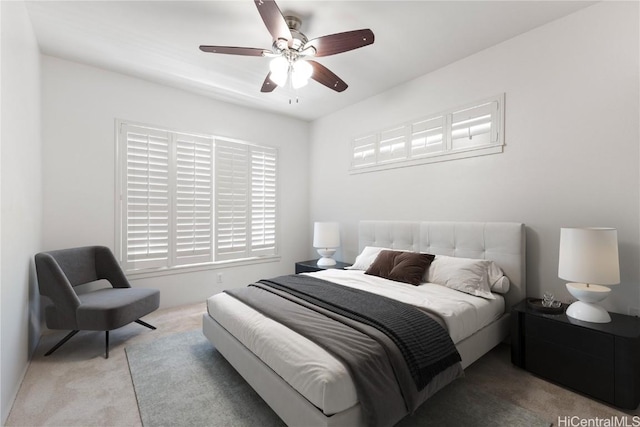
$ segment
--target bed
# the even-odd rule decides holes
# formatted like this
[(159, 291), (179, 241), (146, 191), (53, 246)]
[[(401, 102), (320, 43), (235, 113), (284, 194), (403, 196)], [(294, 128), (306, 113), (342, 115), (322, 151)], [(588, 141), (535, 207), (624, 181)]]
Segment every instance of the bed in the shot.
[[(207, 300), (208, 311), (203, 317), (203, 332), (218, 350), (282, 419), (287, 425), (324, 426), (352, 426), (366, 424), (357, 394), (343, 365), (322, 348), (280, 324), (230, 296), (217, 294)], [(408, 302), (417, 300), (415, 292), (425, 293), (424, 301), (432, 301), (442, 294), (447, 297), (454, 294), (455, 304), (446, 302), (441, 317), (461, 358), (461, 368), (467, 367), (506, 338), (509, 330), (509, 308), (525, 297), (525, 225), (518, 223), (440, 222), (362, 221), (359, 225), (359, 252), (368, 247), (388, 248), (394, 250), (426, 253), (459, 259), (469, 258), (494, 261), (503, 271), (509, 282), (508, 292), (496, 295), (491, 301), (436, 285), (420, 285), (406, 298)], [(364, 275), (362, 271), (328, 270), (310, 275), (321, 279), (356, 287), (376, 287), (378, 278)], [(456, 377), (452, 369), (433, 380), (421, 398), (426, 399)], [(404, 284), (396, 285), (385, 283), (385, 292), (391, 293), (393, 298), (402, 300), (407, 288)], [(403, 415), (384, 422), (391, 425), (400, 420)], [(466, 313), (455, 307), (472, 307)]]

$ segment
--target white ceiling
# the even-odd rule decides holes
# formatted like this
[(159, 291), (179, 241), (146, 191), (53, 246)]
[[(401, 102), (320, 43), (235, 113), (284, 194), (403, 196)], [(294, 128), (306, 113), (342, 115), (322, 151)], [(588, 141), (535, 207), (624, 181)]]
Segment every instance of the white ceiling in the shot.
[(301, 30), (309, 39), (334, 33), (364, 28), (371, 28), (375, 35), (375, 44), (354, 51), (316, 59), (350, 84), (345, 92), (337, 93), (313, 81), (298, 91), (299, 103), (295, 102), (296, 94), (280, 87), (270, 94), (259, 92), (269, 68), (269, 58), (202, 53), (198, 48), (200, 44), (271, 48), (271, 38), (252, 0), (221, 1), (29, 1), (28, 8), (42, 53), (91, 65), (191, 91), (220, 100), (308, 120), (318, 118), (439, 68), (589, 5), (594, 2), (570, 1), (339, 1), (280, 0), (278, 4), (283, 13), (292, 12), (303, 19)]

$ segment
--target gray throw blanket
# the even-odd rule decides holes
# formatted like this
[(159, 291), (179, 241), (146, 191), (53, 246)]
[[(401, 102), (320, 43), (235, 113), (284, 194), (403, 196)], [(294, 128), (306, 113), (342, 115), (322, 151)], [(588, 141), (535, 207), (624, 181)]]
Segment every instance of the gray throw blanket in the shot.
[(372, 326), (384, 333), (399, 347), (418, 390), (422, 390), (436, 374), (462, 360), (449, 335), (437, 322), (420, 310), (402, 302), (364, 291), (347, 287), (331, 282), (304, 275), (289, 275), (259, 282), (292, 294), (302, 299), (352, 319)]
[[(447, 333), (433, 319), (411, 306), (366, 292), (355, 290), (311, 277), (301, 276), (285, 276), (255, 284), (245, 288), (224, 291), (256, 310), (315, 342), (343, 363), (349, 372), (354, 382), (366, 424), (373, 426), (385, 426), (392, 425), (408, 413), (412, 413), (424, 399), (461, 374), (460, 358)], [(420, 392), (416, 385), (424, 381), (429, 382), (428, 376), (436, 378)], [(426, 342), (430, 336), (436, 335), (435, 350), (430, 350), (431, 345)], [(432, 329), (440, 329), (447, 339), (443, 339), (436, 333), (432, 333)], [(358, 314), (354, 306), (368, 306), (360, 307), (365, 314)], [(452, 352), (442, 350), (449, 342)], [(408, 357), (414, 367), (412, 372), (407, 361)], [(427, 355), (420, 354), (421, 349), (426, 350)]]

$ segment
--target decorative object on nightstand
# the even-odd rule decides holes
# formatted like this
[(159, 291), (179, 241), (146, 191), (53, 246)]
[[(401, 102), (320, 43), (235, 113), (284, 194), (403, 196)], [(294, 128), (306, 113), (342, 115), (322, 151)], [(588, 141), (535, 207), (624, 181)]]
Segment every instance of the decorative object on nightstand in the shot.
[(314, 222), (314, 234), (313, 245), (321, 256), (322, 258), (318, 260), (317, 265), (321, 267), (335, 266), (336, 262), (332, 257), (340, 245), (339, 223), (335, 222)]
[(552, 314), (559, 314), (564, 313), (566, 306), (561, 303), (561, 301), (553, 300), (550, 305), (545, 303), (545, 299), (527, 298), (527, 306), (531, 309), (537, 311), (541, 313)]
[(599, 323), (607, 323), (611, 321), (611, 317), (607, 311), (597, 303), (606, 298), (611, 290), (606, 286), (600, 285), (615, 285), (620, 283), (617, 232), (616, 228), (561, 228), (558, 277), (578, 283), (567, 283), (566, 286), (569, 292), (578, 300), (568, 307), (566, 313), (569, 317), (583, 321)]

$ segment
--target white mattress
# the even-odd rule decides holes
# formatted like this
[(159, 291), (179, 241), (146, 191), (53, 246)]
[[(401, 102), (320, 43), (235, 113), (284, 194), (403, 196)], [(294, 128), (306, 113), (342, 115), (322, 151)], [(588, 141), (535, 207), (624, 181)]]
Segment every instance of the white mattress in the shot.
[[(344, 365), (323, 349), (306, 338), (250, 308), (227, 294), (221, 293), (207, 299), (208, 314), (213, 318), (309, 401), (328, 415), (340, 412), (356, 404), (357, 397), (354, 385)], [(453, 340), (456, 344), (501, 316), (504, 312), (504, 299), (496, 294), (496, 300), (486, 300), (438, 285), (426, 283), (416, 287), (365, 274), (361, 271), (334, 270), (309, 273), (313, 276), (396, 299), (430, 311), (441, 317)]]

